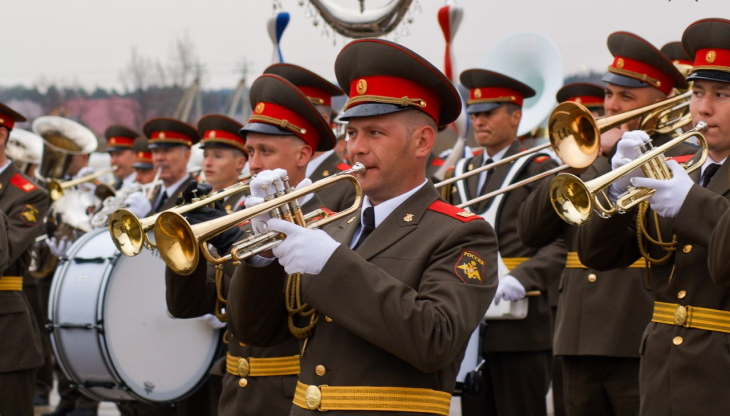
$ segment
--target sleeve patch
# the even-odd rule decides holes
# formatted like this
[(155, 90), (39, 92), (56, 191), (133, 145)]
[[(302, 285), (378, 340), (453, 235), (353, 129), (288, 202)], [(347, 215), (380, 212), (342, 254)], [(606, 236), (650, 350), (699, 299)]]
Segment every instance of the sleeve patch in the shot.
[(37, 224), (39, 211), (34, 205), (26, 204), (20, 214), (21, 220), (27, 225), (31, 226)]
[(464, 222), (475, 220), (483, 220), (483, 218), (473, 213), (439, 200), (437, 200), (428, 207), (429, 210), (435, 211), (446, 215)]
[(38, 187), (21, 175), (16, 173), (11, 179), (10, 183), (16, 187), (27, 193), (36, 189)]
[(486, 263), (483, 259), (477, 252), (463, 249), (460, 257), (454, 266), (454, 270), (457, 277), (465, 283), (476, 285), (482, 285), (483, 281), (482, 277), (484, 276)]

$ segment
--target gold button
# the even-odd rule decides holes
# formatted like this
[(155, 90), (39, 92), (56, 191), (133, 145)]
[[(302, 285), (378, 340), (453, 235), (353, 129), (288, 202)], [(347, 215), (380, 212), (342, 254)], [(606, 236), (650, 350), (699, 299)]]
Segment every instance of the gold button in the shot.
[(326, 368), (322, 365), (317, 365), (315, 368), (315, 373), (319, 376), (324, 376), (326, 373)]
[(241, 378), (238, 383), (239, 385), (239, 387), (243, 388), (247, 386), (248, 382), (246, 378)]
[(680, 290), (678, 293), (677, 297), (680, 299), (684, 299), (686, 296), (686, 291), (684, 290)]
[(684, 253), (688, 253), (692, 251), (692, 245), (688, 244), (684, 246), (682, 250)]
[(597, 279), (597, 275), (592, 273), (588, 275), (588, 281), (592, 283), (596, 281)]
[(673, 339), (673, 344), (675, 345), (679, 345), (683, 343), (683, 338), (680, 336), (678, 336)]
[(333, 322), (333, 319), (331, 317), (327, 316), (325, 316), (325, 320), (328, 322)]

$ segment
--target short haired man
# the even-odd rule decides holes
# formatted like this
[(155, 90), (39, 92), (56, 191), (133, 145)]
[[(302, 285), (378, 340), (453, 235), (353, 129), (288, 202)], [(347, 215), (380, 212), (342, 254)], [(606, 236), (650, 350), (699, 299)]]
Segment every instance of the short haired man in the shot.
[(124, 126), (118, 125), (112, 125), (106, 129), (105, 134), (107, 142), (107, 152), (111, 157), (111, 166), (116, 167), (114, 174), (116, 180), (114, 186), (115, 191), (130, 186), (136, 181), (136, 173), (133, 167), (136, 155), (133, 148), (134, 141), (139, 135), (137, 132)]

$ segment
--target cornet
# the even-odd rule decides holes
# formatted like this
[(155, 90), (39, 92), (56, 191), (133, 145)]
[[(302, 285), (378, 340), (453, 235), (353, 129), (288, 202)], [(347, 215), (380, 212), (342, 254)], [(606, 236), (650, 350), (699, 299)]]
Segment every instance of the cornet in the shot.
[[(318, 228), (351, 214), (359, 209), (363, 199), (362, 189), (354, 174), (366, 172), (364, 165), (358, 162), (352, 168), (316, 182), (299, 190), (289, 187), (287, 178), (282, 178), (284, 190), (270, 197), (262, 204), (233, 213), (220, 218), (194, 225), (190, 225), (178, 212), (170, 211), (161, 213), (154, 227), (154, 233), (160, 255), (169, 267), (178, 274), (189, 275), (196, 267), (200, 259), (200, 250), (208, 261), (214, 264), (221, 264), (228, 261), (239, 262), (251, 256), (272, 249), (287, 237), (281, 233), (272, 231), (250, 236), (234, 244), (228, 255), (215, 257), (209, 250), (207, 241), (229, 229), (270, 211), (272, 217), (285, 219), (311, 229)], [(352, 206), (336, 214), (313, 220), (313, 215), (305, 217), (302, 213), (297, 201), (301, 197), (319, 191), (340, 181), (349, 181), (355, 189), (356, 197)]]
[(143, 247), (153, 250), (157, 245), (149, 239), (148, 232), (155, 224), (158, 217), (165, 212), (183, 214), (197, 209), (209, 204), (245, 190), (249, 189), (249, 181), (234, 184), (216, 193), (206, 195), (191, 203), (177, 206), (170, 209), (142, 219), (137, 218), (135, 214), (124, 208), (117, 210), (109, 215), (108, 226), (113, 242), (122, 254), (132, 257), (140, 253)]
[(80, 184), (92, 181), (102, 176), (115, 172), (117, 168), (115, 165), (114, 167), (87, 175), (80, 178), (75, 179), (62, 182), (56, 179), (49, 179), (46, 186), (52, 201), (56, 201), (63, 196), (66, 190)]
[[(616, 213), (623, 213), (632, 207), (649, 198), (656, 192), (654, 189), (629, 187), (628, 191), (621, 195), (615, 203), (611, 203), (604, 191), (614, 182), (640, 166), (646, 176), (657, 179), (671, 179), (671, 173), (663, 159), (662, 154), (692, 137), (698, 138), (702, 153), (700, 160), (695, 164), (690, 163), (686, 167), (688, 173), (701, 167), (708, 155), (708, 146), (704, 137), (701, 133), (708, 125), (701, 120), (693, 129), (684, 134), (673, 139), (659, 147), (653, 148), (647, 151), (634, 160), (621, 167), (585, 183), (576, 176), (569, 174), (560, 174), (553, 179), (550, 190), (551, 202), (556, 212), (563, 220), (572, 225), (583, 225), (590, 217), (594, 210), (602, 217), (606, 218)], [(607, 207), (601, 202), (601, 198), (608, 203)]]

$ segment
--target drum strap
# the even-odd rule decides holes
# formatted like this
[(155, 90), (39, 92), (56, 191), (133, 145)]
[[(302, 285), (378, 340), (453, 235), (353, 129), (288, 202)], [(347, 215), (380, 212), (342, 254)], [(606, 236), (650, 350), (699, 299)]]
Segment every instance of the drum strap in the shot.
[(293, 404), (303, 409), (325, 411), (332, 410), (355, 411), (381, 411), (436, 414), (445, 416), (449, 415), (451, 399), (451, 394), (446, 392), (423, 388), (368, 386), (321, 386), (307, 385), (298, 381), (295, 392)]
[(23, 281), (22, 277), (16, 276), (2, 276), (0, 279), (0, 291), (22, 291), (22, 285)]

